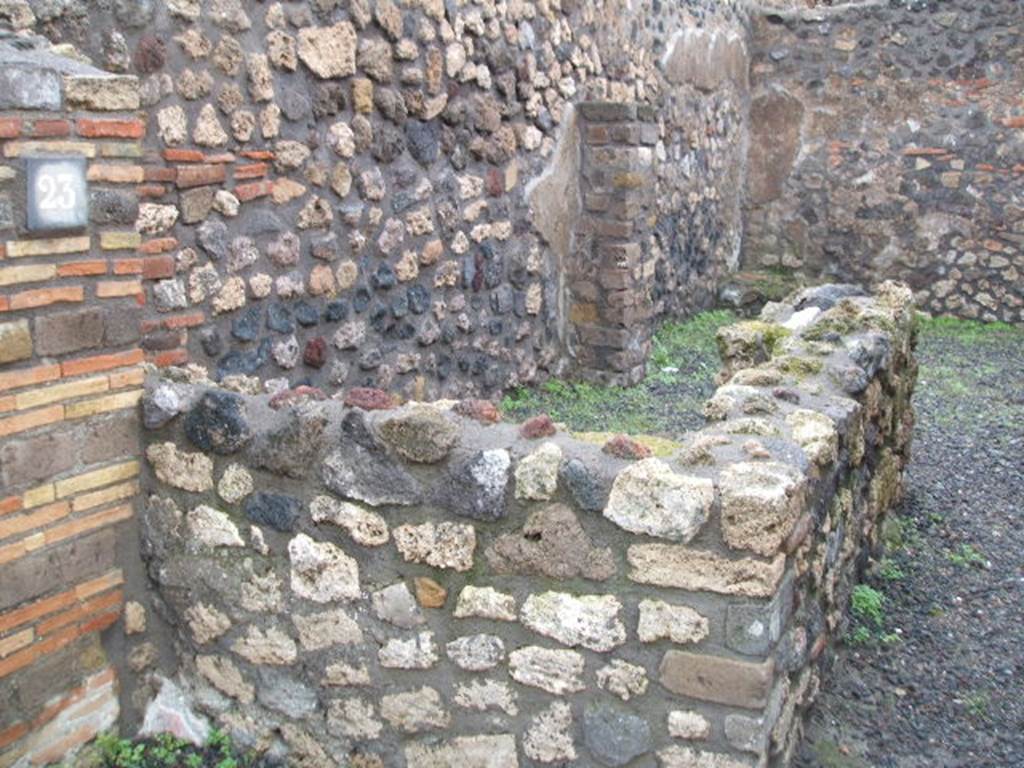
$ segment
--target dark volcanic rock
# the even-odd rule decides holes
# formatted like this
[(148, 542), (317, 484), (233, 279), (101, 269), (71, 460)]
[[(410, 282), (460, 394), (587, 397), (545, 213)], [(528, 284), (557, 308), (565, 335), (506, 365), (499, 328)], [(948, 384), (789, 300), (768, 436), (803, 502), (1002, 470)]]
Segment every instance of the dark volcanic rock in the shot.
[(244, 399), (240, 396), (229, 392), (211, 391), (205, 394), (186, 417), (184, 424), (185, 433), (191, 442), (201, 450), (226, 455), (237, 452), (250, 441), (252, 434), (244, 413)]
[(293, 497), (279, 494), (256, 492), (248, 497), (244, 506), (245, 515), (254, 523), (268, 526), (282, 532), (290, 532), (295, 530), (302, 508), (301, 502)]

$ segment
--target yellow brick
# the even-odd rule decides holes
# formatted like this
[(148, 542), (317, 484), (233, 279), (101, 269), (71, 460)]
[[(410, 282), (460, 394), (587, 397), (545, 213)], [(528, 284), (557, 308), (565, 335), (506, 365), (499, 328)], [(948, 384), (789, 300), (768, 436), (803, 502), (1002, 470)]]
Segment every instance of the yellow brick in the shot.
[(90, 239), (88, 235), (70, 237), (13, 241), (7, 241), (6, 250), (8, 258), (55, 255), (78, 253), (89, 251), (90, 245)]
[(96, 287), (96, 296), (99, 298), (114, 298), (138, 295), (142, 293), (142, 287), (141, 280), (135, 279), (123, 281), (100, 281)]
[(0, 268), (0, 286), (5, 286), (25, 283), (46, 281), (56, 276), (56, 266), (52, 264), (43, 264), (39, 265), (19, 266)]
[(64, 418), (64, 410), (62, 405), (54, 405), (49, 407), (22, 413), (0, 420), (0, 437), (14, 434), (57, 422)]
[(146, 373), (142, 367), (137, 367), (121, 372), (116, 372), (109, 375), (110, 389), (117, 389), (128, 386), (136, 385), (140, 385), (144, 382)]
[(55, 498), (55, 490), (53, 484), (50, 483), (45, 485), (36, 487), (25, 492), (22, 497), (23, 508), (28, 509), (52, 502)]
[(75, 497), (72, 502), (72, 509), (75, 513), (93, 508), (101, 505), (131, 497), (138, 493), (139, 486), (137, 482), (131, 481)]
[(3, 638), (0, 642), (0, 658), (4, 658), (14, 652), (31, 644), (35, 640), (34, 628), (30, 627), (7, 637)]
[(19, 410), (39, 406), (49, 403), (97, 393), (107, 391), (109, 385), (107, 376), (99, 376), (65, 383), (49, 387), (41, 388), (20, 393), (16, 395), (16, 406)]
[(112, 164), (92, 164), (87, 170), (87, 180), (92, 181), (112, 183), (141, 183), (144, 179), (144, 171), (142, 166), (136, 165)]
[(137, 476), (139, 471), (139, 463), (133, 460), (84, 473), (77, 476), (57, 481), (56, 486), (56, 493), (58, 498), (64, 498), (82, 491), (89, 490)]
[(89, 581), (79, 584), (74, 587), (75, 595), (78, 600), (84, 600), (93, 595), (100, 593), (124, 583), (123, 573), (121, 569), (115, 569), (104, 574)]
[(28, 552), (34, 551), (46, 545), (45, 533), (41, 532), (37, 532), (21, 540), (21, 543)]
[(131, 157), (136, 158), (142, 156), (143, 152), (140, 144), (129, 142), (112, 142), (100, 144), (100, 152), (102, 157)]
[(142, 394), (142, 390), (133, 390), (125, 392), (66, 405), (65, 418), (70, 419), (75, 419), (118, 409), (133, 407), (137, 404)]
[(124, 250), (137, 248), (142, 243), (142, 238), (139, 233), (132, 231), (106, 231), (100, 233), (100, 247), (104, 250)]
[(19, 157), (29, 154), (45, 153), (66, 154), (72, 154), (92, 158), (96, 156), (96, 148), (94, 143), (67, 141), (16, 141), (7, 143), (4, 147), (4, 157)]

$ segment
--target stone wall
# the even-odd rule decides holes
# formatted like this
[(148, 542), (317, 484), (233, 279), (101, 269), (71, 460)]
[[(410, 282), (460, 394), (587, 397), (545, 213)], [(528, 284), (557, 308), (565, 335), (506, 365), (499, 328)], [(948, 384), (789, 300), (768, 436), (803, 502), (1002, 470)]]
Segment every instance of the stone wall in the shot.
[(148, 619), (137, 646), (171, 635), (179, 665), (151, 664), (176, 678), (197, 713), (229, 729), (242, 744), (301, 765), (428, 766), (606, 765), (717, 766), (786, 765), (800, 735), (800, 715), (820, 684), (819, 666), (828, 642), (843, 631), (843, 613), (855, 575), (876, 545), (883, 514), (899, 499), (913, 417), (909, 402), (915, 379), (913, 313), (909, 289), (886, 283), (872, 298), (849, 286), (826, 286), (767, 307), (759, 320), (723, 329), (724, 383), (706, 405), (709, 426), (652, 455), (642, 445), (620, 436), (601, 447), (567, 433), (541, 418), (520, 426), (504, 424), (491, 404), (468, 400), (394, 406), (382, 393), (356, 389), (330, 399), (310, 388), (263, 396), (221, 389), (180, 368), (148, 381), (143, 401), (148, 491), (142, 539), (150, 583), (132, 585)]
[[(140, 238), (134, 227), (138, 206), (135, 185), (141, 178), (139, 137), (143, 134), (136, 77), (112, 75), (33, 46), (31, 41), (0, 39), (0, 284), (0, 702), (0, 765), (58, 762), (66, 753), (115, 723), (118, 716), (117, 676), (109, 658), (117, 656), (118, 638), (109, 633), (115, 651), (107, 655), (99, 634), (116, 623), (122, 611), (124, 582), (134, 575), (117, 548), (118, 533), (131, 528), (139, 471), (139, 440), (136, 406), (142, 392), (144, 351), (139, 347), (141, 306), (147, 280), (168, 276), (167, 264), (138, 250)], [(26, 231), (25, 184), (27, 157), (53, 155), (85, 158), (90, 183), (88, 228), (40, 235)]]
[(769, 268), (819, 278), (868, 283), (888, 277), (909, 283), (922, 309), (939, 314), (1014, 322), (1024, 319), (1022, 268), (1024, 245), (1024, 81), (1019, 63), (1024, 55), (1024, 11), (1017, 0), (953, 0), (949, 2), (873, 2), (807, 10), (768, 9), (753, 16), (751, 131), (743, 263), (747, 269)]
[[(739, 247), (742, 150), (745, 145), (746, 26), (738, 3), (691, 0), (668, 7), (653, 0), (628, 4), (595, 0), (558, 7), (547, 2), (475, 3), (434, 0), (333, 0), (256, 4), (234, 0), (96, 3), (33, 3), (12, 0), (12, 21), (75, 48), (110, 70), (137, 72), (150, 121), (141, 228), (148, 247), (174, 257), (177, 272), (150, 287), (143, 346), (167, 362), (193, 361), (219, 376), (237, 374), (324, 387), (377, 386), (417, 397), (490, 392), (574, 367), (594, 368), (589, 344), (573, 344), (568, 313), (574, 301), (565, 274), (588, 255), (577, 174), (580, 140), (575, 103), (610, 102), (646, 109), (645, 162), (656, 206), (630, 242), (649, 255), (656, 279), (634, 301), (650, 316), (687, 313), (713, 302), (718, 274), (735, 264)], [(640, 353), (621, 371), (635, 379)]]

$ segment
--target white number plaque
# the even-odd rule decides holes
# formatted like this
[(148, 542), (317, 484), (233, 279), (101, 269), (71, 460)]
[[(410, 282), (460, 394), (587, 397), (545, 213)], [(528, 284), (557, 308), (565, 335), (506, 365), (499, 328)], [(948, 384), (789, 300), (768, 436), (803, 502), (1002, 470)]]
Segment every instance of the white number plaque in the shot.
[(27, 158), (27, 223), (29, 231), (61, 230), (85, 227), (88, 221), (88, 205), (85, 158), (73, 157), (56, 158)]

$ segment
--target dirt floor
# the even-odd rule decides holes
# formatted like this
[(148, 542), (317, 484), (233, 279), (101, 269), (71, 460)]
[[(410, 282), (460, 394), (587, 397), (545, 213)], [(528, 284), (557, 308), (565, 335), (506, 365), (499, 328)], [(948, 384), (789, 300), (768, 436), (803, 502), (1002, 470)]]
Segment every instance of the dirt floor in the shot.
[[(922, 323), (918, 353), (920, 372), (915, 401), (917, 424), (904, 504), (890, 515), (887, 556), (872, 568), (859, 592), (869, 605), (851, 613), (849, 632), (837, 652), (809, 721), (798, 768), (1024, 768), (1024, 330), (959, 321), (935, 320)], [(719, 367), (713, 332), (734, 319), (728, 312), (712, 312), (659, 331), (647, 380), (634, 389), (606, 388), (551, 381), (538, 390), (518, 390), (502, 403), (510, 420), (545, 412), (577, 431), (646, 432), (671, 438), (702, 425), (701, 404), (714, 390), (713, 379)]]

